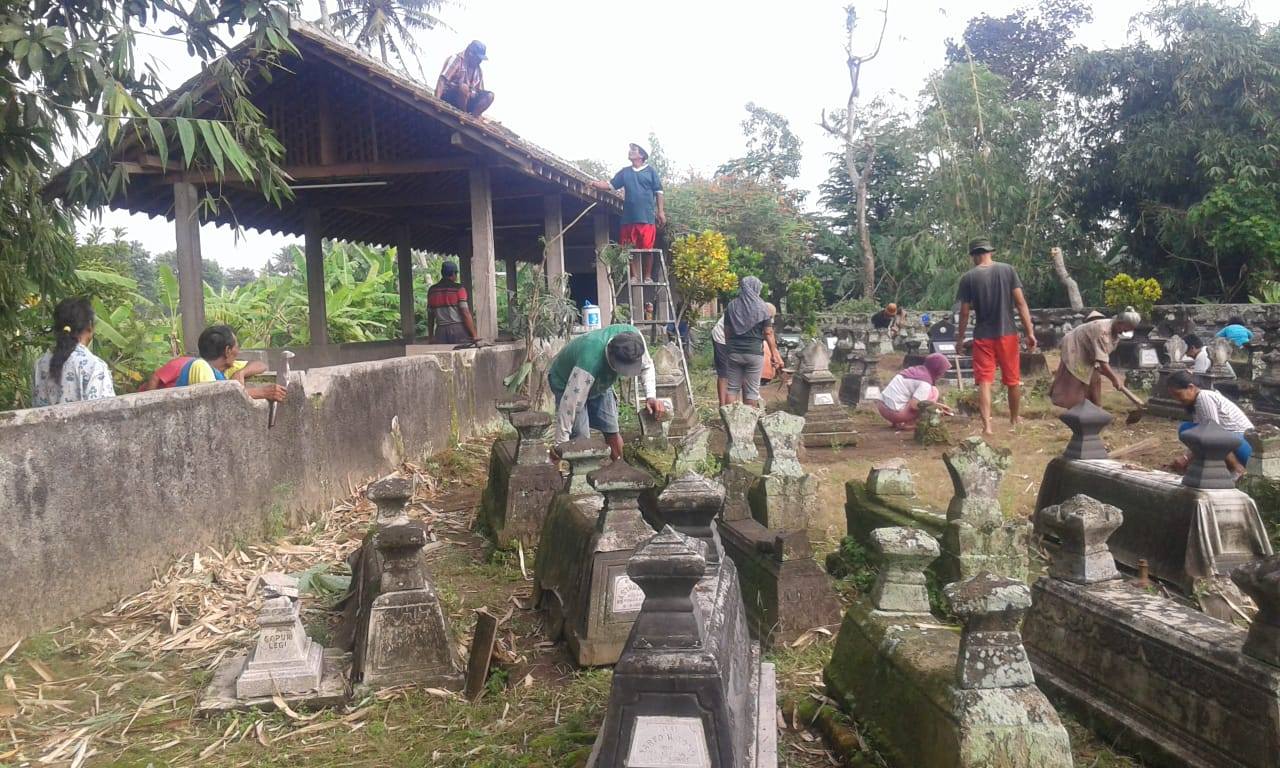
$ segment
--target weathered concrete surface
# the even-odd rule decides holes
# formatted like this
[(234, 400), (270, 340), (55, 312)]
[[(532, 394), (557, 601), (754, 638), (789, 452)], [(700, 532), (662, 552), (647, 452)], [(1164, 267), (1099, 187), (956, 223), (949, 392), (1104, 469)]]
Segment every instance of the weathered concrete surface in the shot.
[(969, 437), (943, 456), (955, 490), (947, 512), (948, 523), (943, 538), (941, 570), (947, 582), (970, 578), (985, 570), (1022, 581), (1028, 579), (1031, 526), (1028, 521), (1005, 519), (998, 497), (999, 486), (1011, 463), (1010, 450), (993, 448), (978, 437)]
[(1280, 669), (1241, 653), (1247, 632), (1175, 601), (1139, 590), (1119, 579), (1086, 586), (1044, 577), (1033, 586), (1033, 604), (1022, 633), (1039, 685), (1085, 712), (1092, 726), (1130, 751), (1139, 752), (1150, 764), (1193, 767), (1274, 768), (1280, 751)]
[(496, 440), (491, 450), (488, 476), (477, 517), (478, 524), (499, 548), (514, 549), (519, 544), (527, 548), (536, 546), (553, 499), (566, 486), (558, 468), (544, 458), (540, 463), (519, 463), (521, 453), (527, 458), (535, 451), (546, 457), (546, 448), (543, 444), (536, 449), (520, 448), (518, 440)]
[(846, 482), (846, 533), (864, 546), (869, 546), (871, 533), (874, 529), (886, 527), (905, 527), (920, 528), (936, 539), (941, 539), (946, 531), (947, 521), (945, 512), (931, 508), (915, 497), (895, 496), (874, 496), (868, 492), (866, 485), (862, 481), (852, 480)]
[(279, 407), (277, 426), (268, 431), (266, 402), (250, 400), (236, 383), (226, 382), (46, 408), (0, 413), (0, 616), (0, 645), (112, 603), (143, 588), (178, 555), (241, 538), (253, 539), (347, 494), (346, 479), (385, 473), (403, 456), (441, 450), (457, 440), (487, 431), (498, 419), (492, 404), (502, 393), (502, 379), (523, 358), (520, 346), (501, 346), (309, 370), (290, 374), (289, 399)]

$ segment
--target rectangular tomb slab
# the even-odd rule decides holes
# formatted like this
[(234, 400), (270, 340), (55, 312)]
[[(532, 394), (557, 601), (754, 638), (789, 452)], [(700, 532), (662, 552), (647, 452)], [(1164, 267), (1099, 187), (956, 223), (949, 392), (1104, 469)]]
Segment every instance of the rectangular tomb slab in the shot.
[[(269, 695), (240, 698), (236, 692), (236, 683), (248, 660), (247, 655), (240, 655), (224, 661), (216, 669), (210, 683), (202, 694), (196, 711), (197, 715), (207, 717), (233, 711), (245, 711), (253, 709), (270, 711), (276, 708), (273, 696)], [(348, 695), (347, 679), (344, 673), (348, 655), (337, 649), (324, 649), (322, 659), (322, 673), (319, 687), (312, 692), (282, 694), (281, 698), (293, 709), (309, 710), (338, 706), (346, 702)]]
[(1042, 577), (1033, 588), (1033, 605), (1022, 630), (1038, 684), (1088, 713), (1090, 722), (1130, 751), (1136, 751), (1153, 764), (1205, 768), (1274, 768), (1280, 751), (1280, 669), (1242, 654), (1246, 631), (1170, 599), (1148, 593), (1118, 579), (1088, 586)]

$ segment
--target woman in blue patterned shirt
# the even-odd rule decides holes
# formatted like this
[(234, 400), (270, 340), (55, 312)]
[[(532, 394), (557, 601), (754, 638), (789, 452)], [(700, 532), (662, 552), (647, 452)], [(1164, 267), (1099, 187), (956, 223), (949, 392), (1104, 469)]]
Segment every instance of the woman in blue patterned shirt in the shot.
[(111, 374), (108, 365), (87, 348), (94, 335), (94, 312), (88, 298), (68, 298), (60, 302), (54, 309), (54, 349), (41, 356), (34, 367), (33, 406), (39, 407), (111, 397), (115, 395)]

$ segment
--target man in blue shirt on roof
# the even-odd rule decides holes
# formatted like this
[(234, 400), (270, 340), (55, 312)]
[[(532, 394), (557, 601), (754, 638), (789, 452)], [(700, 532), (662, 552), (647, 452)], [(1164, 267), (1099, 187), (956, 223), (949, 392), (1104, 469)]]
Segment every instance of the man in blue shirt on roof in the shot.
[[(664, 208), (662, 184), (656, 171), (647, 164), (648, 152), (640, 145), (632, 142), (629, 146), (628, 158), (631, 165), (618, 171), (610, 182), (594, 181), (591, 186), (601, 190), (620, 189), (624, 191), (624, 206), (619, 241), (621, 245), (639, 249), (651, 249), (655, 248), (657, 227), (666, 225), (666, 217)], [(643, 259), (643, 278), (645, 282), (653, 282), (653, 254), (644, 254)], [(642, 281), (634, 259), (631, 265), (632, 280)]]

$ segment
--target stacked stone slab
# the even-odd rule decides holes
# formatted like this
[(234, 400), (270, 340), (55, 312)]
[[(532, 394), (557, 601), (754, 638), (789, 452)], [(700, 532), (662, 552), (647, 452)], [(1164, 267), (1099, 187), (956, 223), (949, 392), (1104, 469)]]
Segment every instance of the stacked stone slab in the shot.
[(343, 622), (337, 634), (343, 648), (352, 650), (352, 680), (367, 690), (409, 683), (449, 689), (461, 689), (464, 677), (447, 616), (429, 575), (423, 551), (427, 538), (422, 524), (409, 519), (406, 507), (413, 494), (413, 482), (407, 478), (391, 476), (371, 484), (366, 495), (378, 508), (375, 527), (352, 558), (352, 588), (346, 599)]
[(767, 528), (778, 530), (807, 530), (810, 514), (817, 504), (817, 480), (800, 466), (798, 453), (806, 418), (780, 411), (765, 416), (758, 421), (765, 440), (767, 456), (763, 469), (764, 473), (750, 491), (748, 499), (754, 518)]
[[(548, 635), (554, 639), (564, 638), (579, 666), (607, 665), (617, 662), (644, 596), (627, 575), (626, 565), (638, 546), (655, 534), (640, 513), (638, 496), (653, 485), (653, 477), (619, 460), (587, 476), (596, 493), (559, 497), (546, 523), (538, 552), (535, 588), (541, 607), (548, 612)], [(581, 462), (586, 446), (568, 452)], [(592, 451), (589, 460), (599, 460), (598, 448)]]
[(207, 715), (235, 709), (274, 708), (277, 695), (292, 706), (314, 707), (338, 704), (346, 698), (346, 679), (341, 670), (341, 651), (327, 650), (307, 636), (301, 621), (297, 579), (280, 573), (268, 573), (259, 577), (262, 604), (258, 616), (258, 632), (254, 646), (247, 655), (237, 656), (220, 664), (199, 702), (198, 712)]
[(746, 406), (727, 406), (722, 409), (727, 424), (732, 426), (724, 476), (730, 499), (746, 486), (750, 510), (743, 515), (743, 504), (726, 504), (720, 524), (725, 548), (737, 566), (753, 634), (764, 643), (786, 643), (815, 626), (833, 625), (839, 621), (840, 605), (831, 582), (815, 560), (808, 538), (809, 513), (816, 501), (816, 480), (801, 469), (797, 452), (803, 419), (788, 413), (775, 413), (758, 420), (765, 434), (768, 456), (761, 476), (739, 460), (752, 454), (741, 450), (754, 433), (746, 431), (746, 425), (755, 421), (751, 412), (739, 410)]
[(860, 722), (874, 738), (877, 750), (892, 764), (922, 768), (1072, 766), (1070, 743), (1056, 712), (1035, 684), (1017, 628), (1031, 600), (1026, 585), (985, 572), (946, 588), (952, 611), (965, 622), (960, 635), (930, 616), (923, 569), (939, 552), (936, 541), (917, 529), (893, 528), (873, 532), (881, 573), (871, 602), (857, 601), (849, 607), (825, 672), (828, 695)]
[(478, 525), (492, 536), (493, 541), (500, 548), (535, 547), (552, 500), (563, 487), (564, 479), (549, 459), (549, 428), (553, 418), (545, 412), (520, 409), (521, 404), (527, 409), (527, 401), (501, 402), (499, 409), (508, 413), (510, 421), (519, 436), (516, 440), (498, 439), (494, 444), (491, 452), (488, 479), (481, 501)]
[(865, 401), (878, 400), (882, 386), (878, 372), (879, 356), (869, 354), (864, 351), (857, 351), (849, 356), (847, 370), (841, 377), (839, 391), (839, 401), (846, 406), (853, 407)]
[(776, 764), (776, 693), (773, 664), (760, 664), (758, 647), (750, 641), (733, 563), (721, 557), (719, 567), (707, 567), (707, 539), (693, 540), (668, 527), (644, 544), (627, 566), (627, 573), (644, 593), (644, 603), (613, 676), (607, 713), (587, 765), (591, 768), (658, 768), (681, 766), (704, 768), (774, 768)]
[(813, 341), (801, 351), (799, 366), (792, 378), (788, 394), (787, 411), (805, 418), (803, 442), (806, 447), (823, 447), (830, 448), (856, 444), (856, 433), (849, 409), (840, 403), (835, 390), (836, 380), (830, 369), (831, 353), (823, 339)]
[(1103, 562), (1107, 536), (1118, 524), (1119, 510), (1082, 495), (1036, 513), (1042, 527), (1062, 538), (1049, 575), (1036, 582), (1024, 630), (1027, 651), (1040, 685), (1087, 715), (1086, 721), (1109, 741), (1138, 754), (1149, 764), (1206, 768), (1274, 768), (1280, 749), (1280, 641), (1275, 629), (1280, 603), (1280, 557), (1254, 561), (1238, 568), (1232, 577), (1262, 608), (1249, 632), (1123, 579)]
[[(1057, 505), (1081, 493), (1124, 511), (1124, 519), (1109, 541), (1111, 553), (1120, 564), (1134, 570), (1145, 560), (1152, 575), (1179, 588), (1186, 596), (1207, 594), (1200, 582), (1208, 580), (1230, 588), (1226, 577), (1235, 566), (1273, 554), (1256, 502), (1234, 486), (1225, 466), (1225, 455), (1236, 445), (1236, 439), (1212, 423), (1182, 433), (1181, 437), (1195, 457), (1184, 478), (1167, 472), (1137, 469), (1109, 459), (1099, 434), (1111, 417), (1087, 401), (1061, 416), (1074, 433), (1063, 456), (1053, 458), (1047, 465), (1036, 505), (1038, 510)], [(1214, 601), (1204, 606), (1222, 618), (1233, 611), (1225, 601)], [(1044, 545), (1052, 555), (1056, 544), (1050, 539)]]
[(726, 489), (726, 506), (724, 516), (726, 520), (737, 520), (751, 517), (748, 495), (764, 473), (764, 468), (755, 441), (759, 421), (763, 414), (763, 410), (741, 403), (735, 403), (720, 407), (720, 413), (726, 436), (725, 452), (723, 458), (722, 481)]
[(1006, 519), (998, 498), (999, 486), (1011, 463), (1011, 453), (1006, 449), (994, 449), (978, 437), (970, 437), (956, 448), (944, 454), (944, 462), (954, 485), (954, 493), (947, 511), (947, 526), (944, 534), (942, 572), (947, 581), (965, 580), (984, 570), (1023, 581), (1028, 578), (1031, 527), (1026, 521)]
[(947, 519), (945, 511), (934, 509), (919, 499), (912, 476), (905, 460), (897, 458), (878, 463), (870, 470), (866, 481), (851, 480), (846, 482), (846, 534), (864, 547), (871, 546), (871, 534), (876, 529), (886, 527), (903, 527), (920, 528), (934, 538), (941, 539), (946, 531)]

